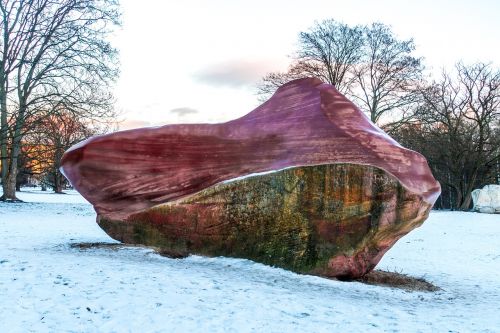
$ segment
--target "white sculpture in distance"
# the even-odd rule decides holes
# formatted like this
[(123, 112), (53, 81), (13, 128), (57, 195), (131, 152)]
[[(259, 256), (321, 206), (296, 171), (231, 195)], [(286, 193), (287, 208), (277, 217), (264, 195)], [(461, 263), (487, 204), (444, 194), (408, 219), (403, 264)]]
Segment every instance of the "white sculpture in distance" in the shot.
[(474, 206), (473, 210), (482, 213), (500, 213), (500, 185), (486, 185), (481, 189), (477, 189), (472, 192), (472, 197)]

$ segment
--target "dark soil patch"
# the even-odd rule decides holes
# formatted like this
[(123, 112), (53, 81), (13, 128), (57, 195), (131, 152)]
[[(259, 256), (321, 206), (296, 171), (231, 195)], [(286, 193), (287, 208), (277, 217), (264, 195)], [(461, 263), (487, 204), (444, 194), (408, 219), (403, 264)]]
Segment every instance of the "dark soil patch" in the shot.
[(125, 245), (120, 243), (114, 243), (96, 242), (92, 242), (84, 243), (86, 242), (82, 243), (71, 243), (70, 246), (72, 248), (76, 248), (82, 250), (84, 250), (96, 248), (102, 248), (117, 249), (125, 247)]
[(188, 253), (177, 251), (165, 249), (158, 249), (154, 250), (160, 255), (166, 257), (174, 259), (180, 259), (188, 257), (189, 255)]
[(417, 278), (409, 276), (405, 274), (394, 272), (390, 272), (379, 270), (374, 270), (360, 278), (353, 280), (360, 282), (372, 285), (376, 285), (381, 286), (397, 288), (403, 289), (407, 291), (416, 291), (435, 292), (442, 289), (427, 281), (423, 278)]
[(116, 250), (124, 248), (136, 247), (150, 249), (161, 256), (162, 256), (174, 259), (186, 258), (189, 254), (181, 252), (159, 248), (141, 245), (117, 243), (93, 242), (84, 242), (82, 243), (71, 243), (70, 246), (72, 248), (76, 248), (81, 250), (96, 249), (109, 249)]
[(6, 199), (6, 198), (2, 196), (1, 198), (0, 196), (0, 202), (7, 203), (24, 203), (24, 201), (20, 199), (17, 198), (13, 199)]

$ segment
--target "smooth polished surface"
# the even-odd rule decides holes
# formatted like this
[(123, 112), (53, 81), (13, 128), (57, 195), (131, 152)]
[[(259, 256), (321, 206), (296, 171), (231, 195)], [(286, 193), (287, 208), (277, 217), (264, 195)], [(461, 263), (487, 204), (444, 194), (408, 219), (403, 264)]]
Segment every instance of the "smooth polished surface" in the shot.
[(272, 98), (245, 116), (222, 124), (205, 124), (171, 125), (155, 128), (142, 128), (95, 137), (74, 146), (63, 157), (62, 170), (73, 185), (95, 208), (100, 215), (110, 219), (123, 219), (148, 208), (193, 194), (220, 182), (252, 173), (302, 166), (342, 163), (364, 164), (382, 169), (396, 178), (406, 190), (420, 197), (431, 206), (440, 194), (440, 186), (434, 178), (423, 156), (401, 146), (373, 124), (359, 109), (332, 86), (313, 78), (293, 81), (279, 88)]

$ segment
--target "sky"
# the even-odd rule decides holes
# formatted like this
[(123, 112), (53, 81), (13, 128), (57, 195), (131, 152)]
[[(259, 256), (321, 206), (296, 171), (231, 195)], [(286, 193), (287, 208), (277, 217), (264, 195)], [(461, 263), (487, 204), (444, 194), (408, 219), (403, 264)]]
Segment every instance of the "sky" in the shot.
[(390, 25), (397, 36), (402, 39), (414, 38), (416, 45), (416, 56), (424, 56), (429, 73), (439, 73), (442, 68), (452, 68), (457, 61), (468, 63), (479, 61), (492, 62), (494, 66), (500, 67), (500, 0), (457, 1), (439, 0), (406, 1), (402, 0), (360, 0), (356, 1), (318, 0), (301, 1), (293, 0), (121, 0), (123, 24), (111, 41), (120, 52), (121, 75), (115, 87), (116, 107), (120, 114), (120, 129), (176, 123), (211, 123), (227, 121), (244, 115), (259, 105), (255, 87), (267, 72), (286, 70), (297, 47), (297, 38), (300, 31), (306, 31), (317, 21), (330, 18), (352, 25), (379, 22)]

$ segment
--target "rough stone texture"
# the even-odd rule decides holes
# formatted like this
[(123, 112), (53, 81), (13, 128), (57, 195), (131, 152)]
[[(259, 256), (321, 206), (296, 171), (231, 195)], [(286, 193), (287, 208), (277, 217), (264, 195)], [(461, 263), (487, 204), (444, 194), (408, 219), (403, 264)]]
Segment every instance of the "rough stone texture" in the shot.
[(428, 215), (431, 205), (423, 201), (421, 197), (405, 190), (395, 178), (375, 167), (349, 164), (334, 164), (293, 168), (216, 185), (190, 196), (153, 207), (129, 217), (126, 221), (98, 218), (98, 223), (106, 232), (122, 242), (136, 244), (146, 244), (167, 249), (176, 256), (192, 253), (212, 256), (216, 255), (241, 257), (303, 273), (340, 277), (352, 277), (359, 276), (374, 268), (385, 252), (402, 236), (421, 224)]
[[(303, 79), (291, 82), (281, 87), (270, 100), (242, 118), (220, 124), (173, 125), (124, 131), (89, 139), (71, 148), (63, 157), (62, 170), (78, 191), (95, 206), (100, 226), (113, 237), (125, 242), (154, 245), (176, 255), (192, 253), (241, 257), (306, 273), (343, 277), (357, 277), (371, 270), (387, 250), (403, 235), (422, 223), (440, 192), (440, 186), (433, 177), (424, 158), (419, 154), (404, 148), (370, 122), (366, 116), (332, 86), (315, 79)], [(234, 178), (274, 170), (281, 170), (269, 174), (240, 179)]]
[(486, 185), (481, 189), (477, 189), (472, 192), (472, 197), (474, 205), (474, 210), (483, 213), (500, 213), (500, 185)]

